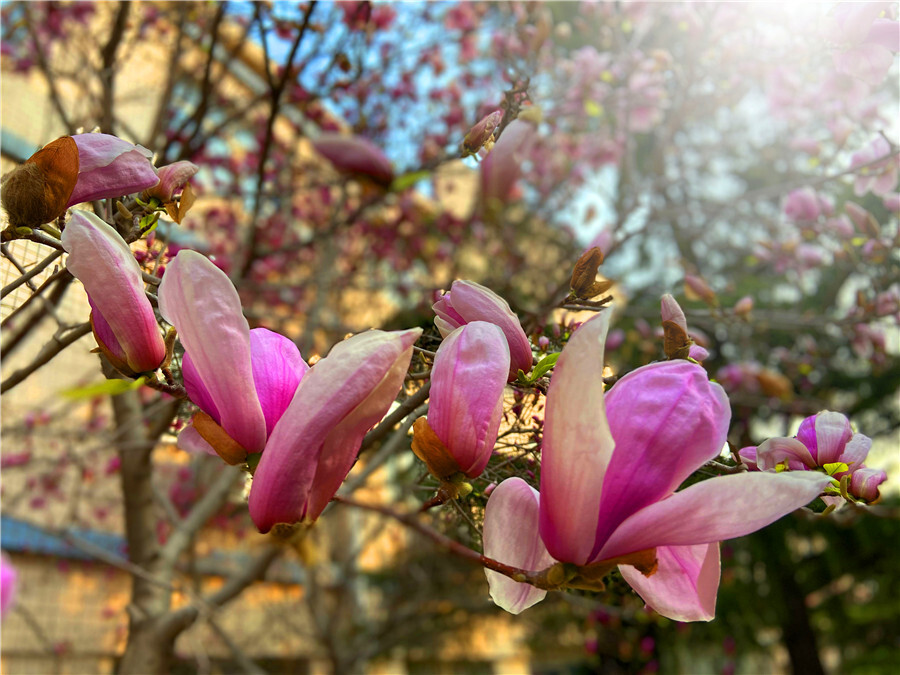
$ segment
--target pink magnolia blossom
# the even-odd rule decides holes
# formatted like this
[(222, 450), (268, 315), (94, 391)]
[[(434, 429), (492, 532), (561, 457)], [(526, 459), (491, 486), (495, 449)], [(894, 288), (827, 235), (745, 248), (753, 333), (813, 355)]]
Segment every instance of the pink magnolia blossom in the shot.
[(481, 321), (474, 321), (456, 329), (447, 336), (438, 348), (431, 374), (430, 400), (427, 419), (429, 425), (456, 461), (461, 471), (471, 478), (480, 475), (489, 461), (495, 444), (503, 410), (503, 393), (509, 372), (509, 349), (505, 336), (497, 325)]
[(338, 134), (324, 134), (313, 142), (315, 150), (327, 159), (340, 171), (367, 177), (376, 183), (385, 186), (390, 185), (394, 178), (394, 171), (390, 161), (379, 147), (367, 139), (357, 136), (346, 136)]
[[(751, 533), (814, 499), (831, 480), (826, 476), (807, 473), (750, 473), (713, 478), (676, 492), (676, 488), (699, 467), (716, 456), (723, 447), (731, 413), (724, 390), (709, 381), (702, 368), (684, 359), (655, 363), (624, 376), (604, 398), (602, 375), (604, 342), (608, 325), (608, 312), (587, 321), (572, 337), (557, 362), (547, 398), (539, 503), (539, 536), (529, 527), (510, 527), (497, 531), (491, 521), (523, 510), (520, 492), (499, 486), (489, 499), (485, 525), (485, 549), (536, 559), (544, 546), (554, 560), (581, 566), (655, 548), (659, 569), (648, 578), (626, 565), (620, 565), (623, 575), (652, 608), (676, 620), (711, 620), (719, 578), (718, 541)], [(503, 608), (527, 605), (534, 597), (522, 602), (520, 584), (511, 579), (490, 581), (492, 597)]]
[(450, 291), (446, 293), (432, 306), (436, 314), (435, 323), (441, 334), (445, 338), (455, 329), (467, 323), (475, 321), (485, 321), (497, 325), (502, 331), (508, 341), (510, 360), (509, 381), (515, 380), (519, 369), (526, 373), (531, 370), (532, 358), (531, 345), (517, 317), (504, 299), (486, 287), (471, 281), (456, 280), (452, 285)]
[(10, 609), (15, 601), (17, 589), (17, 572), (4, 553), (0, 557), (0, 618), (4, 617)]
[(838, 412), (823, 411), (803, 420), (795, 438), (771, 438), (759, 446), (743, 448), (738, 453), (751, 470), (766, 471), (817, 471), (823, 468), (838, 481), (846, 475), (851, 475), (849, 487), (850, 494), (866, 501), (874, 501), (878, 496), (878, 486), (887, 479), (885, 471), (866, 468), (864, 463), (872, 444), (871, 439), (863, 434), (854, 433), (846, 416)]
[(817, 220), (819, 216), (830, 211), (830, 205), (811, 188), (807, 187), (791, 191), (785, 199), (783, 210), (788, 219), (797, 222), (809, 222)]
[(314, 522), (330, 501), (355, 462), (363, 437), (386, 413), (402, 385), (412, 354), (414, 343), (421, 333), (421, 328), (395, 332), (372, 330), (354, 336), (334, 346), (328, 355), (316, 363), (302, 379), (290, 404), (274, 428), (256, 471), (249, 497), (250, 516), (261, 532), (266, 533), (277, 523)]
[(674, 297), (670, 294), (664, 294), (661, 299), (661, 318), (663, 322), (671, 322), (680, 327), (687, 337), (688, 332), (686, 318), (682, 309)]
[(159, 178), (150, 160), (152, 153), (141, 146), (137, 146), (112, 135), (96, 133), (73, 135), (72, 138), (78, 147), (79, 159), (79, 171), (77, 183), (69, 199), (67, 206), (94, 200), (125, 195), (140, 192), (157, 184)]
[(62, 234), (62, 245), (68, 253), (67, 269), (82, 282), (92, 308), (91, 319), (95, 338), (112, 364), (128, 374), (154, 371), (165, 358), (165, 345), (151, 305), (145, 293), (140, 267), (131, 250), (114, 229), (90, 212), (78, 211), (73, 213)]

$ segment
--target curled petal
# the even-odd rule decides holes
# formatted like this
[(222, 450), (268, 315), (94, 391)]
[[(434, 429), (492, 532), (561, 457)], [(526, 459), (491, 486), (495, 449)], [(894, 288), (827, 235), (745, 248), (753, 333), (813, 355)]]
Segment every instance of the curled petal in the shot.
[(585, 323), (574, 333), (557, 361), (547, 396), (541, 472), (540, 530), (545, 545), (556, 560), (584, 565), (590, 559), (598, 526), (601, 496), (606, 472), (615, 446), (606, 417), (603, 395), (604, 346), (609, 322), (609, 312), (602, 312)]
[(437, 351), (432, 372), (428, 423), (444, 444), (463, 472), (472, 477), (479, 476), (487, 464), (493, 451), (501, 419), (503, 394), (509, 370), (509, 349), (503, 333), (496, 325), (481, 321), (475, 321), (457, 329), (444, 339)]
[(617, 382), (606, 396), (606, 415), (616, 448), (609, 463), (603, 485), (598, 528), (592, 557), (596, 555), (608, 536), (626, 518), (640, 509), (669, 495), (689, 476), (706, 462), (718, 455), (725, 443), (731, 415), (729, 402), (721, 386), (710, 382), (703, 368), (688, 361), (676, 360), (651, 364), (633, 371)]
[(84, 202), (111, 197), (117, 197), (142, 191), (157, 184), (159, 179), (156, 172), (150, 161), (152, 153), (145, 148), (130, 143), (112, 135), (88, 133), (72, 136), (79, 149), (79, 171), (78, 180), (68, 202), (68, 206)]
[(816, 467), (816, 462), (807, 448), (799, 440), (790, 438), (773, 438), (766, 441), (757, 448), (757, 462), (760, 470), (774, 470), (778, 464), (787, 460), (789, 469), (796, 470), (811, 469)]
[[(255, 388), (248, 386), (254, 380), (251, 360), (249, 327), (242, 313), (239, 297), (228, 277), (203, 255), (190, 250), (182, 250), (168, 266), (159, 290), (159, 309), (163, 317), (176, 328), (196, 377), (197, 389), (187, 389), (192, 396), (202, 387), (216, 411), (206, 410), (225, 430), (228, 434), (248, 452), (260, 452), (266, 444), (266, 422)], [(186, 389), (191, 385), (186, 374)], [(205, 399), (201, 396), (198, 405)]]
[(650, 505), (625, 520), (610, 537), (598, 556), (602, 560), (658, 546), (681, 546), (715, 542), (745, 535), (755, 531), (813, 500), (832, 482), (831, 478), (817, 472), (755, 472), (717, 477), (691, 486), (663, 500)]
[(172, 164), (160, 167), (158, 171), (159, 183), (153, 187), (145, 191), (144, 195), (148, 198), (155, 198), (164, 203), (172, 201), (176, 192), (182, 189), (187, 182), (199, 171), (199, 166), (188, 161), (179, 161)]
[(888, 479), (885, 470), (869, 468), (860, 468), (852, 473), (849, 488), (851, 494), (868, 502), (875, 502), (879, 497), (879, 485)]
[(755, 446), (746, 446), (748, 447), (741, 448), (738, 453), (743, 464), (751, 471), (755, 471), (760, 470), (758, 466), (757, 447)]
[(654, 574), (646, 577), (632, 566), (620, 565), (619, 569), (623, 577), (650, 607), (663, 616), (676, 621), (711, 621), (715, 615), (715, 606), (720, 577), (720, 558), (718, 542), (688, 546), (661, 546), (656, 549), (658, 568)]
[(79, 212), (73, 214), (62, 235), (62, 245), (69, 254), (67, 265), (70, 272), (83, 283), (95, 314), (94, 325), (97, 337), (110, 342), (106, 345), (134, 373), (153, 371), (159, 366), (165, 356), (165, 346), (152, 308), (145, 294), (140, 268), (131, 250), (113, 228), (91, 213)]
[(421, 333), (420, 328), (399, 332), (368, 331), (337, 344), (329, 354), (304, 375), (290, 404), (271, 434), (255, 474), (249, 498), (250, 515), (261, 532), (267, 532), (276, 524), (315, 520), (333, 496), (355, 461), (364, 434), (383, 417), (401, 386), (412, 354), (412, 345)]
[[(545, 569), (554, 563), (538, 533), (539, 504), (539, 493), (521, 479), (516, 477), (505, 480), (492, 491), (485, 509), (483, 536), (484, 552), (486, 556), (505, 564), (532, 571)], [(500, 607), (513, 614), (517, 614), (545, 598), (547, 592), (522, 582), (517, 582), (502, 574), (486, 569), (491, 598)]]

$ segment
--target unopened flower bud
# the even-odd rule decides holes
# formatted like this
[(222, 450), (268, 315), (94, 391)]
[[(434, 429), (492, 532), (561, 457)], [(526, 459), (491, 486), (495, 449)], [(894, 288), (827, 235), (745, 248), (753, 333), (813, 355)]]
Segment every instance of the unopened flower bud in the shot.
[(791, 398), (793, 394), (793, 388), (789, 379), (784, 375), (768, 369), (763, 369), (755, 376), (764, 394), (768, 396), (786, 400)]
[(464, 139), (462, 144), (464, 151), (468, 154), (474, 154), (487, 144), (493, 140), (493, 132), (503, 119), (503, 110), (496, 110), (483, 118), (469, 130)]
[(596, 277), (599, 266), (603, 261), (604, 255), (600, 247), (593, 247), (583, 253), (574, 266), (570, 284), (572, 293), (576, 298), (585, 299), (590, 299), (608, 290), (614, 284), (610, 280), (597, 281)]
[(664, 350), (668, 359), (685, 359), (689, 357), (692, 342), (688, 335), (685, 315), (677, 302), (671, 294), (665, 294), (661, 300), (661, 315), (664, 334)]
[(735, 315), (748, 320), (751, 310), (752, 311), (754, 304), (753, 298), (750, 296), (744, 296), (734, 305), (733, 310)]
[(718, 301), (715, 293), (701, 277), (693, 275), (685, 275), (684, 284), (685, 292), (688, 298), (692, 300), (701, 300), (712, 306), (718, 306)]

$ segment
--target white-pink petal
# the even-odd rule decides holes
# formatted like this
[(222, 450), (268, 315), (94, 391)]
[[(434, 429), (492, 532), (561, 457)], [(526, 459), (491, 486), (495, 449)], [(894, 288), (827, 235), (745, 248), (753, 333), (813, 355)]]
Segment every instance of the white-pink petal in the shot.
[(676, 621), (709, 621), (714, 618), (717, 594), (720, 578), (720, 563), (719, 542), (687, 546), (661, 546), (656, 549), (658, 568), (649, 578), (630, 565), (620, 565), (619, 570), (623, 577), (642, 598), (648, 606), (663, 616)]
[(595, 540), (603, 482), (615, 445), (605, 414), (603, 377), (604, 361), (604, 348), (609, 322), (609, 312), (605, 311), (586, 322), (573, 334), (558, 360), (552, 377), (546, 404), (541, 471), (541, 535), (550, 553), (558, 560), (579, 564), (588, 563)]
[[(492, 491), (485, 509), (483, 533), (484, 555), (499, 562), (530, 571), (538, 571), (547, 568), (555, 562), (546, 549), (538, 533), (539, 504), (540, 494), (521, 479), (514, 476), (502, 482)], [(486, 569), (491, 598), (500, 607), (513, 614), (517, 614), (543, 600), (547, 592), (523, 582), (517, 582), (495, 571)]]
[(813, 500), (832, 482), (831, 478), (817, 472), (802, 471), (777, 473), (759, 472), (717, 477), (691, 486), (663, 500), (650, 505), (625, 520), (610, 537), (596, 560), (603, 560), (654, 547), (692, 545), (720, 541), (745, 535), (755, 531)]

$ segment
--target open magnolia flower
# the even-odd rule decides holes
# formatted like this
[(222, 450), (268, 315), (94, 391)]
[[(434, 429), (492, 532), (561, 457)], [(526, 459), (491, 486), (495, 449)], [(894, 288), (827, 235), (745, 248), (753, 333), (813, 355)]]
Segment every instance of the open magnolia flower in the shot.
[[(651, 607), (664, 616), (684, 621), (713, 619), (720, 571), (718, 541), (751, 533), (814, 499), (831, 481), (824, 474), (750, 473), (712, 478), (675, 493), (679, 485), (702, 465), (716, 456), (724, 445), (731, 414), (726, 395), (719, 385), (710, 383), (703, 368), (684, 359), (655, 363), (626, 374), (604, 397), (602, 372), (609, 313), (604, 313), (583, 324), (570, 339), (555, 367), (546, 403), (540, 495), (519, 479), (505, 480), (491, 495), (485, 512), (484, 541), (486, 556), (530, 570), (559, 560), (563, 576), (555, 586), (578, 585), (580, 580), (594, 580), (617, 565), (625, 578)], [(492, 598), (500, 606), (515, 614), (543, 599), (546, 591), (488, 570)]]
[(364, 434), (384, 416), (401, 387), (412, 353), (412, 347), (422, 329), (393, 332), (368, 331), (341, 342), (312, 368), (303, 361), (298, 349), (288, 338), (264, 329), (249, 330), (237, 293), (227, 276), (204, 256), (185, 249), (169, 265), (159, 291), (160, 314), (177, 329), (185, 351), (182, 367), (186, 391), (201, 410), (179, 437), (179, 446), (212, 450), (232, 465), (246, 461), (250, 454), (262, 452), (249, 497), (250, 516), (261, 532), (267, 532), (276, 524), (316, 520), (354, 464)]
[[(872, 502), (879, 498), (879, 485), (887, 479), (886, 471), (867, 467), (864, 463), (873, 441), (863, 434), (853, 432), (847, 417), (839, 412), (823, 411), (802, 420), (795, 438), (771, 438), (757, 447), (747, 447), (740, 450), (741, 458), (751, 471), (823, 471), (844, 484), (842, 490), (855, 499)], [(832, 495), (823, 498), (827, 503), (839, 504), (842, 500), (841, 496)]]

